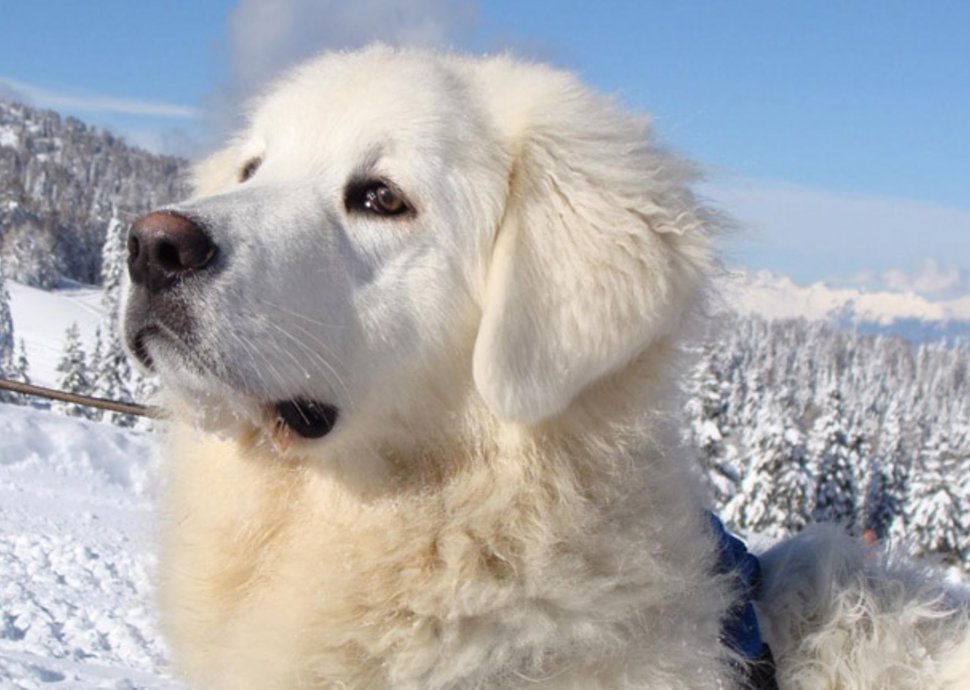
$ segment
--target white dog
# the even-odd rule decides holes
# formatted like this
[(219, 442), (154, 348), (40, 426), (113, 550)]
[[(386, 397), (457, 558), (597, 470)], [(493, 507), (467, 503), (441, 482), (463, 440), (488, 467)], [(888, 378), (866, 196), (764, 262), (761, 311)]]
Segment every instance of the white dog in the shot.
[(129, 237), (131, 287), (124, 311), (131, 353), (161, 376), (180, 424), (173, 431), (171, 500), (162, 592), (167, 628), (178, 666), (199, 689), (717, 688), (770, 686), (772, 673), (783, 688), (970, 688), (970, 641), (965, 611), (930, 579), (880, 566), (850, 541), (821, 528), (764, 555), (757, 624), (776, 661), (754, 660), (729, 635), (730, 626), (747, 623), (749, 584), (706, 512), (702, 483), (675, 439), (679, 341), (698, 308), (714, 265), (710, 235), (718, 220), (689, 191), (692, 169), (652, 144), (647, 125), (558, 71), (505, 58), (479, 60), (375, 47), (360, 53), (324, 56), (289, 73), (253, 108), (248, 129), (197, 169), (195, 198), (139, 219)]

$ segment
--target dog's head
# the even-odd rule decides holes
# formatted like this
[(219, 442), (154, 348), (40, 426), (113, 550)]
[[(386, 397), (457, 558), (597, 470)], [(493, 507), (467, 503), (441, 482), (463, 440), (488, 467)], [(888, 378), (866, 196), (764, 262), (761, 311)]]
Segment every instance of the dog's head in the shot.
[(568, 74), (503, 58), (482, 60), (373, 48), (361, 53), (324, 56), (293, 71), (253, 107), (247, 130), (196, 168), (196, 197), (136, 220), (129, 238), (130, 287), (124, 308), (126, 341), (135, 359), (158, 372), (167, 388), (195, 408), (223, 411), (258, 425), (280, 422), (304, 438), (320, 436), (369, 414), (420, 405), (458, 385), (474, 390), (499, 419), (531, 424), (561, 414), (588, 385), (626, 366), (653, 343), (674, 333), (694, 302), (710, 264), (706, 216), (689, 192), (690, 170), (650, 143), (646, 124), (587, 90)]

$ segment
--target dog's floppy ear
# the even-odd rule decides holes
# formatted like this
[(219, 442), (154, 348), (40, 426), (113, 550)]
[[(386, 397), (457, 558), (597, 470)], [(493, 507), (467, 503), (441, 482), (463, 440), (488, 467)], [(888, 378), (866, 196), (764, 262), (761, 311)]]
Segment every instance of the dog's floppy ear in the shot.
[(513, 118), (523, 124), (515, 136), (507, 206), (495, 242), (483, 297), (483, 315), (474, 350), (474, 378), (478, 391), (495, 414), (507, 420), (530, 424), (560, 414), (587, 385), (629, 363), (653, 342), (671, 333), (692, 306), (711, 265), (705, 216), (686, 186), (693, 176), (685, 164), (650, 145), (646, 123), (623, 113), (609, 101), (591, 94), (570, 78), (548, 70), (556, 88), (520, 89), (520, 99), (538, 100), (536, 108), (519, 110)]

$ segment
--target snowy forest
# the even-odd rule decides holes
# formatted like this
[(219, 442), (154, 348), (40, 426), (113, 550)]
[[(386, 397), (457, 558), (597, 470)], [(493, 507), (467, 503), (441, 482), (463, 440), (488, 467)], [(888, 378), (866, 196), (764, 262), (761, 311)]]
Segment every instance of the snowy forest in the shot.
[[(912, 343), (900, 338), (864, 335), (805, 320), (765, 320), (759, 317), (722, 314), (716, 331), (694, 351), (696, 364), (686, 383), (685, 438), (708, 475), (716, 509), (735, 531), (775, 538), (794, 533), (813, 520), (835, 521), (872, 542), (888, 541), (970, 573), (970, 350), (959, 343)], [(11, 317), (5, 280), (49, 289), (65, 278), (102, 286), (101, 311), (105, 314), (93, 343), (84, 344), (73, 326), (64, 333), (57, 383), (62, 390), (126, 401), (148, 402), (155, 384), (133, 371), (120, 347), (118, 310), (128, 222), (137, 214), (180, 195), (184, 162), (131, 148), (113, 136), (53, 113), (0, 102), (0, 376), (30, 382), (30, 361)], [(130, 416), (56, 403), (56, 412), (126, 426), (137, 424)], [(0, 391), (0, 403), (38, 405), (18, 395)]]
[(5, 260), (7, 277), (27, 285), (49, 288), (61, 277), (88, 284), (98, 282), (101, 271), (101, 246), (111, 217), (130, 219), (183, 194), (182, 175), (186, 163), (176, 158), (155, 155), (130, 146), (115, 135), (53, 112), (0, 101), (0, 256)]
[(812, 521), (834, 521), (871, 541), (883, 541), (970, 571), (970, 351), (965, 346), (936, 343), (914, 344), (899, 338), (864, 335), (833, 329), (819, 322), (724, 315), (716, 335), (700, 348), (698, 362), (689, 385), (687, 437), (707, 472), (718, 511), (737, 531), (773, 538), (793, 534)]

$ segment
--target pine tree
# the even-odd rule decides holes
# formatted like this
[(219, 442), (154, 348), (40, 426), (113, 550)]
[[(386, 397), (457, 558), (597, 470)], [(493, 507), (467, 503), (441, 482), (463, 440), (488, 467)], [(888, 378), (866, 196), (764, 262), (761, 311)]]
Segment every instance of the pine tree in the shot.
[(730, 387), (724, 380), (725, 373), (711, 348), (707, 347), (703, 352), (703, 366), (696, 378), (699, 392), (688, 402), (687, 413), (692, 418), (691, 431), (693, 443), (699, 451), (701, 464), (709, 481), (716, 509), (720, 511), (730, 499), (738, 493), (741, 477), (733, 464), (732, 449), (724, 443), (728, 433), (726, 392), (730, 391)]
[[(100, 328), (98, 342), (101, 347), (97, 361), (90, 366), (95, 380), (95, 395), (107, 399), (131, 402), (131, 387), (132, 371), (127, 357), (121, 345), (119, 322), (120, 295), (126, 263), (126, 244), (127, 226), (113, 215), (108, 225), (102, 252), (102, 304), (105, 314), (103, 325), (103, 336)], [(135, 424), (134, 416), (115, 412), (105, 412), (103, 418), (117, 425), (129, 427)]]
[(815, 506), (811, 518), (816, 522), (836, 522), (850, 529), (854, 526), (858, 501), (858, 485), (855, 474), (860, 462), (858, 454), (846, 430), (844, 408), (842, 394), (834, 384), (830, 384), (826, 405), (814, 428), (816, 468), (817, 481), (815, 495)]
[(903, 511), (908, 491), (911, 461), (910, 453), (904, 433), (904, 422), (900, 417), (897, 404), (891, 404), (885, 416), (880, 442), (881, 454), (872, 462), (863, 507), (863, 530), (879, 541), (883, 541), (895, 534), (900, 534), (896, 527), (902, 528), (904, 523)]
[(943, 554), (970, 572), (970, 350), (964, 345), (931, 344), (916, 347), (902, 339), (836, 331), (819, 323), (776, 321), (729, 315), (712, 340), (701, 347), (701, 356), (690, 382), (686, 435), (714, 486), (715, 508), (729, 521), (768, 536), (780, 536), (802, 529), (812, 518), (833, 519), (875, 538), (909, 546), (918, 555)]
[[(13, 321), (9, 303), (10, 299), (6, 286), (3, 261), (0, 261), (0, 377), (6, 378), (11, 376), (14, 365), (14, 331)], [(0, 390), (0, 402), (7, 403), (17, 402), (19, 396), (4, 390)]]
[(6, 286), (4, 267), (4, 262), (0, 261), (0, 374), (9, 373), (13, 366), (15, 340), (14, 339), (14, 327), (10, 304), (10, 296)]
[(811, 521), (813, 508), (815, 480), (811, 473), (804, 437), (798, 428), (789, 421), (776, 448), (777, 457), (774, 473), (768, 477), (772, 490), (768, 497), (767, 524), (761, 529), (769, 535), (780, 537), (797, 533)]
[(27, 355), (24, 339), (20, 339), (19, 344), (18, 354), (12, 370), (10, 374), (13, 379), (28, 384), (32, 383), (29, 374), (29, 361)]
[(946, 430), (937, 427), (928, 437), (918, 456), (910, 487), (910, 495), (907, 504), (907, 533), (923, 554), (939, 554), (949, 562), (960, 563), (964, 555), (964, 512), (969, 506), (964, 506), (960, 493), (963, 476), (958, 465), (958, 457), (951, 448)]
[(126, 242), (127, 236), (127, 226), (115, 216), (114, 211), (106, 229), (101, 258), (102, 306), (109, 320), (117, 323), (121, 289), (127, 260)]
[[(91, 396), (92, 390), (90, 373), (88, 369), (87, 359), (81, 345), (79, 329), (76, 322), (66, 330), (64, 351), (55, 371), (59, 372), (58, 387), (65, 392)], [(66, 415), (91, 419), (95, 417), (91, 412), (91, 408), (63, 402), (55, 401), (51, 408)]]

